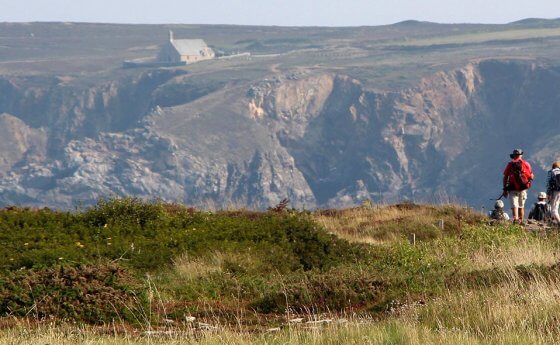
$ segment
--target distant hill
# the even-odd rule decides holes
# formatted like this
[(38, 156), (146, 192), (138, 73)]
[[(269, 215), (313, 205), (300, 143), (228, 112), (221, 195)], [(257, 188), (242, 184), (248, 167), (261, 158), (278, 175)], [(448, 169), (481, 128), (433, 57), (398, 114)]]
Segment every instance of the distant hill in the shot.
[(445, 25), (431, 22), (414, 20), (406, 20), (392, 24), (395, 26), (430, 26)]
[(560, 20), (560, 18), (552, 19), (532, 18), (527, 18), (521, 20), (510, 23), (510, 24), (528, 26), (534, 26), (553, 25), (557, 25)]

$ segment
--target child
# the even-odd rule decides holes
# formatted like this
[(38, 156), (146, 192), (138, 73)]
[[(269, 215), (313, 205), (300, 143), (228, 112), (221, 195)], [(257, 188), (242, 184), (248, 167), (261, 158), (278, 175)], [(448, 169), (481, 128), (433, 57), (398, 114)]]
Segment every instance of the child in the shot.
[(507, 221), (510, 219), (508, 214), (504, 212), (503, 207), (504, 209), (504, 202), (501, 200), (497, 200), (494, 207), (494, 210), (493, 210), (489, 212), (489, 216), (492, 220), (501, 221)]
[(547, 218), (548, 213), (549, 215), (549, 207), (547, 203), (547, 194), (544, 192), (540, 192), (538, 195), (538, 202), (534, 204), (533, 208), (530, 212), (528, 218), (528, 219), (532, 219), (538, 221), (545, 221)]

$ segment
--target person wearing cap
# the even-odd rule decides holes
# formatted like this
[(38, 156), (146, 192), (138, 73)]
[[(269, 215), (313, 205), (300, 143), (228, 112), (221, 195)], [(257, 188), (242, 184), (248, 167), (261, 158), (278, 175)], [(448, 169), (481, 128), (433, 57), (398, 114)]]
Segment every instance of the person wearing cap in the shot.
[(547, 185), (547, 193), (549, 202), (551, 206), (551, 212), (553, 220), (558, 224), (560, 224), (559, 205), (560, 207), (560, 161), (557, 161), (552, 164), (552, 169), (548, 172)]
[(533, 208), (532, 209), (529, 214), (528, 219), (532, 219), (538, 221), (544, 221), (546, 220), (549, 213), (549, 207), (547, 201), (547, 193), (541, 191), (538, 195), (538, 202), (534, 204)]
[(509, 198), (512, 211), (513, 222), (521, 224), (523, 222), (524, 214), (524, 207), (527, 196), (527, 189), (529, 188), (534, 177), (531, 166), (527, 161), (523, 160), (523, 150), (519, 149), (515, 149), (510, 156), (511, 160), (506, 167), (503, 174), (503, 195)]
[(506, 221), (510, 220), (509, 215), (503, 210), (504, 206), (504, 202), (501, 200), (497, 200), (492, 211), (489, 211), (489, 216), (492, 220), (501, 221)]

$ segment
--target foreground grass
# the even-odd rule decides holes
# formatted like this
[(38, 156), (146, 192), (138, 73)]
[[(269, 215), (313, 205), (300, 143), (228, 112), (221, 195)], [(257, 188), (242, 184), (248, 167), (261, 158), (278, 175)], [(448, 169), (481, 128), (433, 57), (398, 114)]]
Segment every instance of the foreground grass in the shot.
[(193, 327), (180, 328), (170, 327), (154, 332), (133, 330), (117, 331), (114, 325), (96, 329), (85, 327), (29, 324), (21, 321), (0, 332), (0, 344), (34, 344), (45, 343), (68, 344), (291, 344), (555, 344), (560, 340), (560, 329), (558, 325), (560, 308), (558, 301), (560, 294), (558, 278), (538, 274), (528, 277), (510, 270), (507, 281), (500, 285), (483, 287), (477, 290), (463, 288), (448, 292), (428, 303), (403, 305), (394, 308), (387, 319), (378, 322), (365, 318), (334, 319), (327, 323), (317, 324), (302, 323), (256, 333), (244, 327), (221, 327), (208, 331)]
[[(515, 226), (490, 224), (479, 214), (454, 205), (426, 206), (409, 204), (320, 211), (312, 214), (282, 210), (278, 212), (201, 212), (179, 206), (127, 200), (102, 201), (95, 208), (79, 213), (62, 213), (19, 209), (0, 212), (1, 237), (6, 240), (0, 258), (0, 309), (5, 317), (0, 342), (21, 344), (50, 343), (141, 344), (145, 343), (296, 344), (380, 343), (395, 344), (499, 344), (556, 343), (559, 339), (560, 292), (559, 237), (555, 232), (537, 235)], [(408, 239), (415, 234), (416, 242), (412, 245)], [(65, 253), (62, 261), (56, 256)]]
[(389, 321), (375, 324), (352, 323), (325, 327), (321, 329), (290, 329), (268, 334), (257, 334), (249, 332), (225, 330), (218, 332), (210, 332), (195, 334), (187, 332), (170, 332), (166, 335), (105, 335), (86, 330), (77, 331), (76, 328), (43, 327), (30, 331), (26, 329), (11, 329), (0, 332), (0, 344), (58, 344), (62, 345), (85, 344), (105, 344), (109, 345), (126, 344), (136, 345), (147, 344), (229, 344), (233, 345), (252, 344), (404, 344), (416, 345), (425, 344), (541, 344), (556, 344), (558, 338), (529, 331), (501, 331), (483, 336), (458, 330), (435, 330), (419, 324), (405, 321)]

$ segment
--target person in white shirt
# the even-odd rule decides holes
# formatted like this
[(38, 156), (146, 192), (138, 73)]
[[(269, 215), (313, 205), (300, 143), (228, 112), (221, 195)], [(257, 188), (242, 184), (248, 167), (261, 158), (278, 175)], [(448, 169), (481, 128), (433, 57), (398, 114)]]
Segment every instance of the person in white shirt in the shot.
[(547, 194), (549, 202), (551, 206), (551, 211), (553, 220), (558, 224), (560, 224), (559, 205), (560, 207), (560, 161), (557, 161), (552, 164), (552, 169), (548, 172), (547, 183)]
[(538, 195), (538, 202), (534, 204), (532, 209), (529, 214), (528, 219), (539, 221), (546, 221), (550, 213), (550, 209), (547, 200), (547, 193), (541, 191)]

